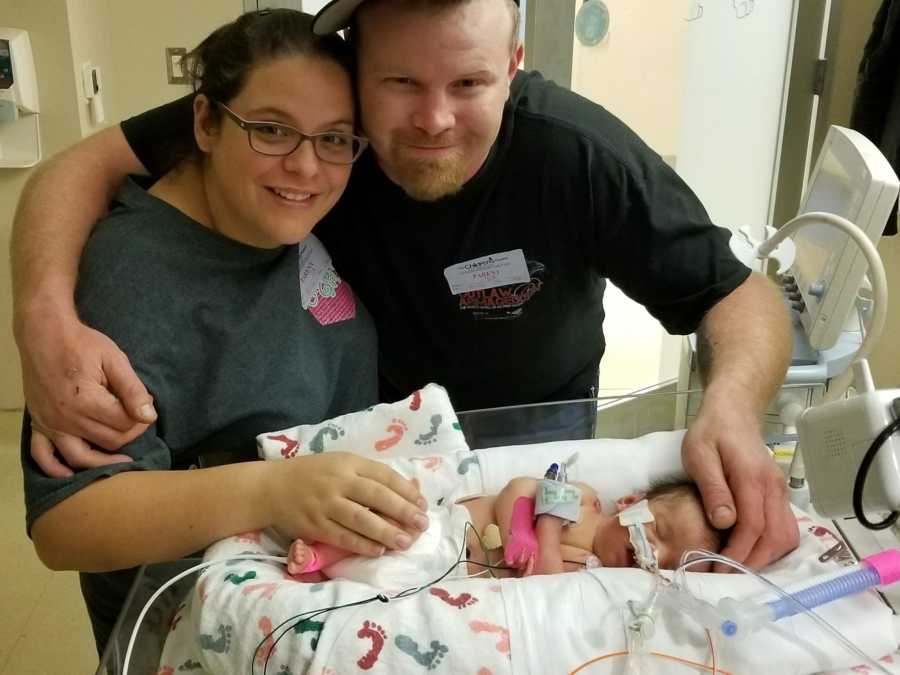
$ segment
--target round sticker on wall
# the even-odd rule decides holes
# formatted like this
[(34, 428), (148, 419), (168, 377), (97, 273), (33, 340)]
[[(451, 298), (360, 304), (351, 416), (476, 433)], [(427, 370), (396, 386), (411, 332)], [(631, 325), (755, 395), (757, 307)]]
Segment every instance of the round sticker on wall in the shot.
[(605, 3), (600, 0), (586, 0), (577, 12), (575, 24), (575, 33), (582, 45), (587, 46), (594, 46), (601, 42), (608, 34), (610, 19), (609, 11)]

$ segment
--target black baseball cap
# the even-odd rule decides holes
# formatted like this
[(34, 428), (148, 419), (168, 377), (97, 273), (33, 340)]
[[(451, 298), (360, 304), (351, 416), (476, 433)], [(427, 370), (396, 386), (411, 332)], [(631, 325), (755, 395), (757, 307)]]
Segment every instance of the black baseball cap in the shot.
[[(318, 35), (330, 34), (349, 27), (351, 22), (352, 15), (365, 0), (332, 0), (316, 14), (312, 26), (313, 32)], [(515, 4), (519, 6), (519, 0), (514, 0)]]

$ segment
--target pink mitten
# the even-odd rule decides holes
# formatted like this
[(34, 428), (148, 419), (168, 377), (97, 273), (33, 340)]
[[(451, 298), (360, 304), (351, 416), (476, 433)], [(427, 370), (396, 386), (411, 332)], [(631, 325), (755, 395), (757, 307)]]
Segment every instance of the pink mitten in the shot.
[(514, 501), (507, 541), (504, 552), (504, 559), (507, 564), (520, 568), (528, 566), (529, 561), (533, 561), (538, 552), (538, 541), (534, 529), (534, 509), (535, 499), (527, 497), (519, 497)]

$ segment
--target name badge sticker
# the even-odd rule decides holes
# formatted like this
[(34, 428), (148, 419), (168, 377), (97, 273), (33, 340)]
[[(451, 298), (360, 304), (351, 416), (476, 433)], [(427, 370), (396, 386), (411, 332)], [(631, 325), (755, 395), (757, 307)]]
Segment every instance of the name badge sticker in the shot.
[(522, 248), (509, 251), (497, 253), (454, 264), (444, 269), (444, 275), (447, 280), (450, 290), (453, 295), (480, 290), (504, 286), (517, 283), (528, 283), (531, 279)]
[(326, 249), (314, 235), (308, 235), (304, 241), (298, 244), (299, 252), (298, 266), (301, 303), (304, 309), (308, 309), (316, 304), (324, 278), (331, 268), (331, 259)]

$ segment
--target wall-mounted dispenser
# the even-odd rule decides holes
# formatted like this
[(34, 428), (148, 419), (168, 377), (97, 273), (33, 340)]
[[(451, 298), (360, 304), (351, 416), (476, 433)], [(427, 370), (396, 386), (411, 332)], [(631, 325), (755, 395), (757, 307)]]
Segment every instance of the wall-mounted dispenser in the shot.
[(105, 121), (105, 115), (102, 96), (102, 81), (100, 68), (89, 62), (82, 63), (82, 84), (84, 95), (88, 101), (90, 113), (90, 118), (93, 125), (99, 125)]
[(41, 158), (40, 135), (38, 120), (39, 107), (36, 72), (28, 33), (20, 29), (0, 27), (0, 168), (34, 166)]

